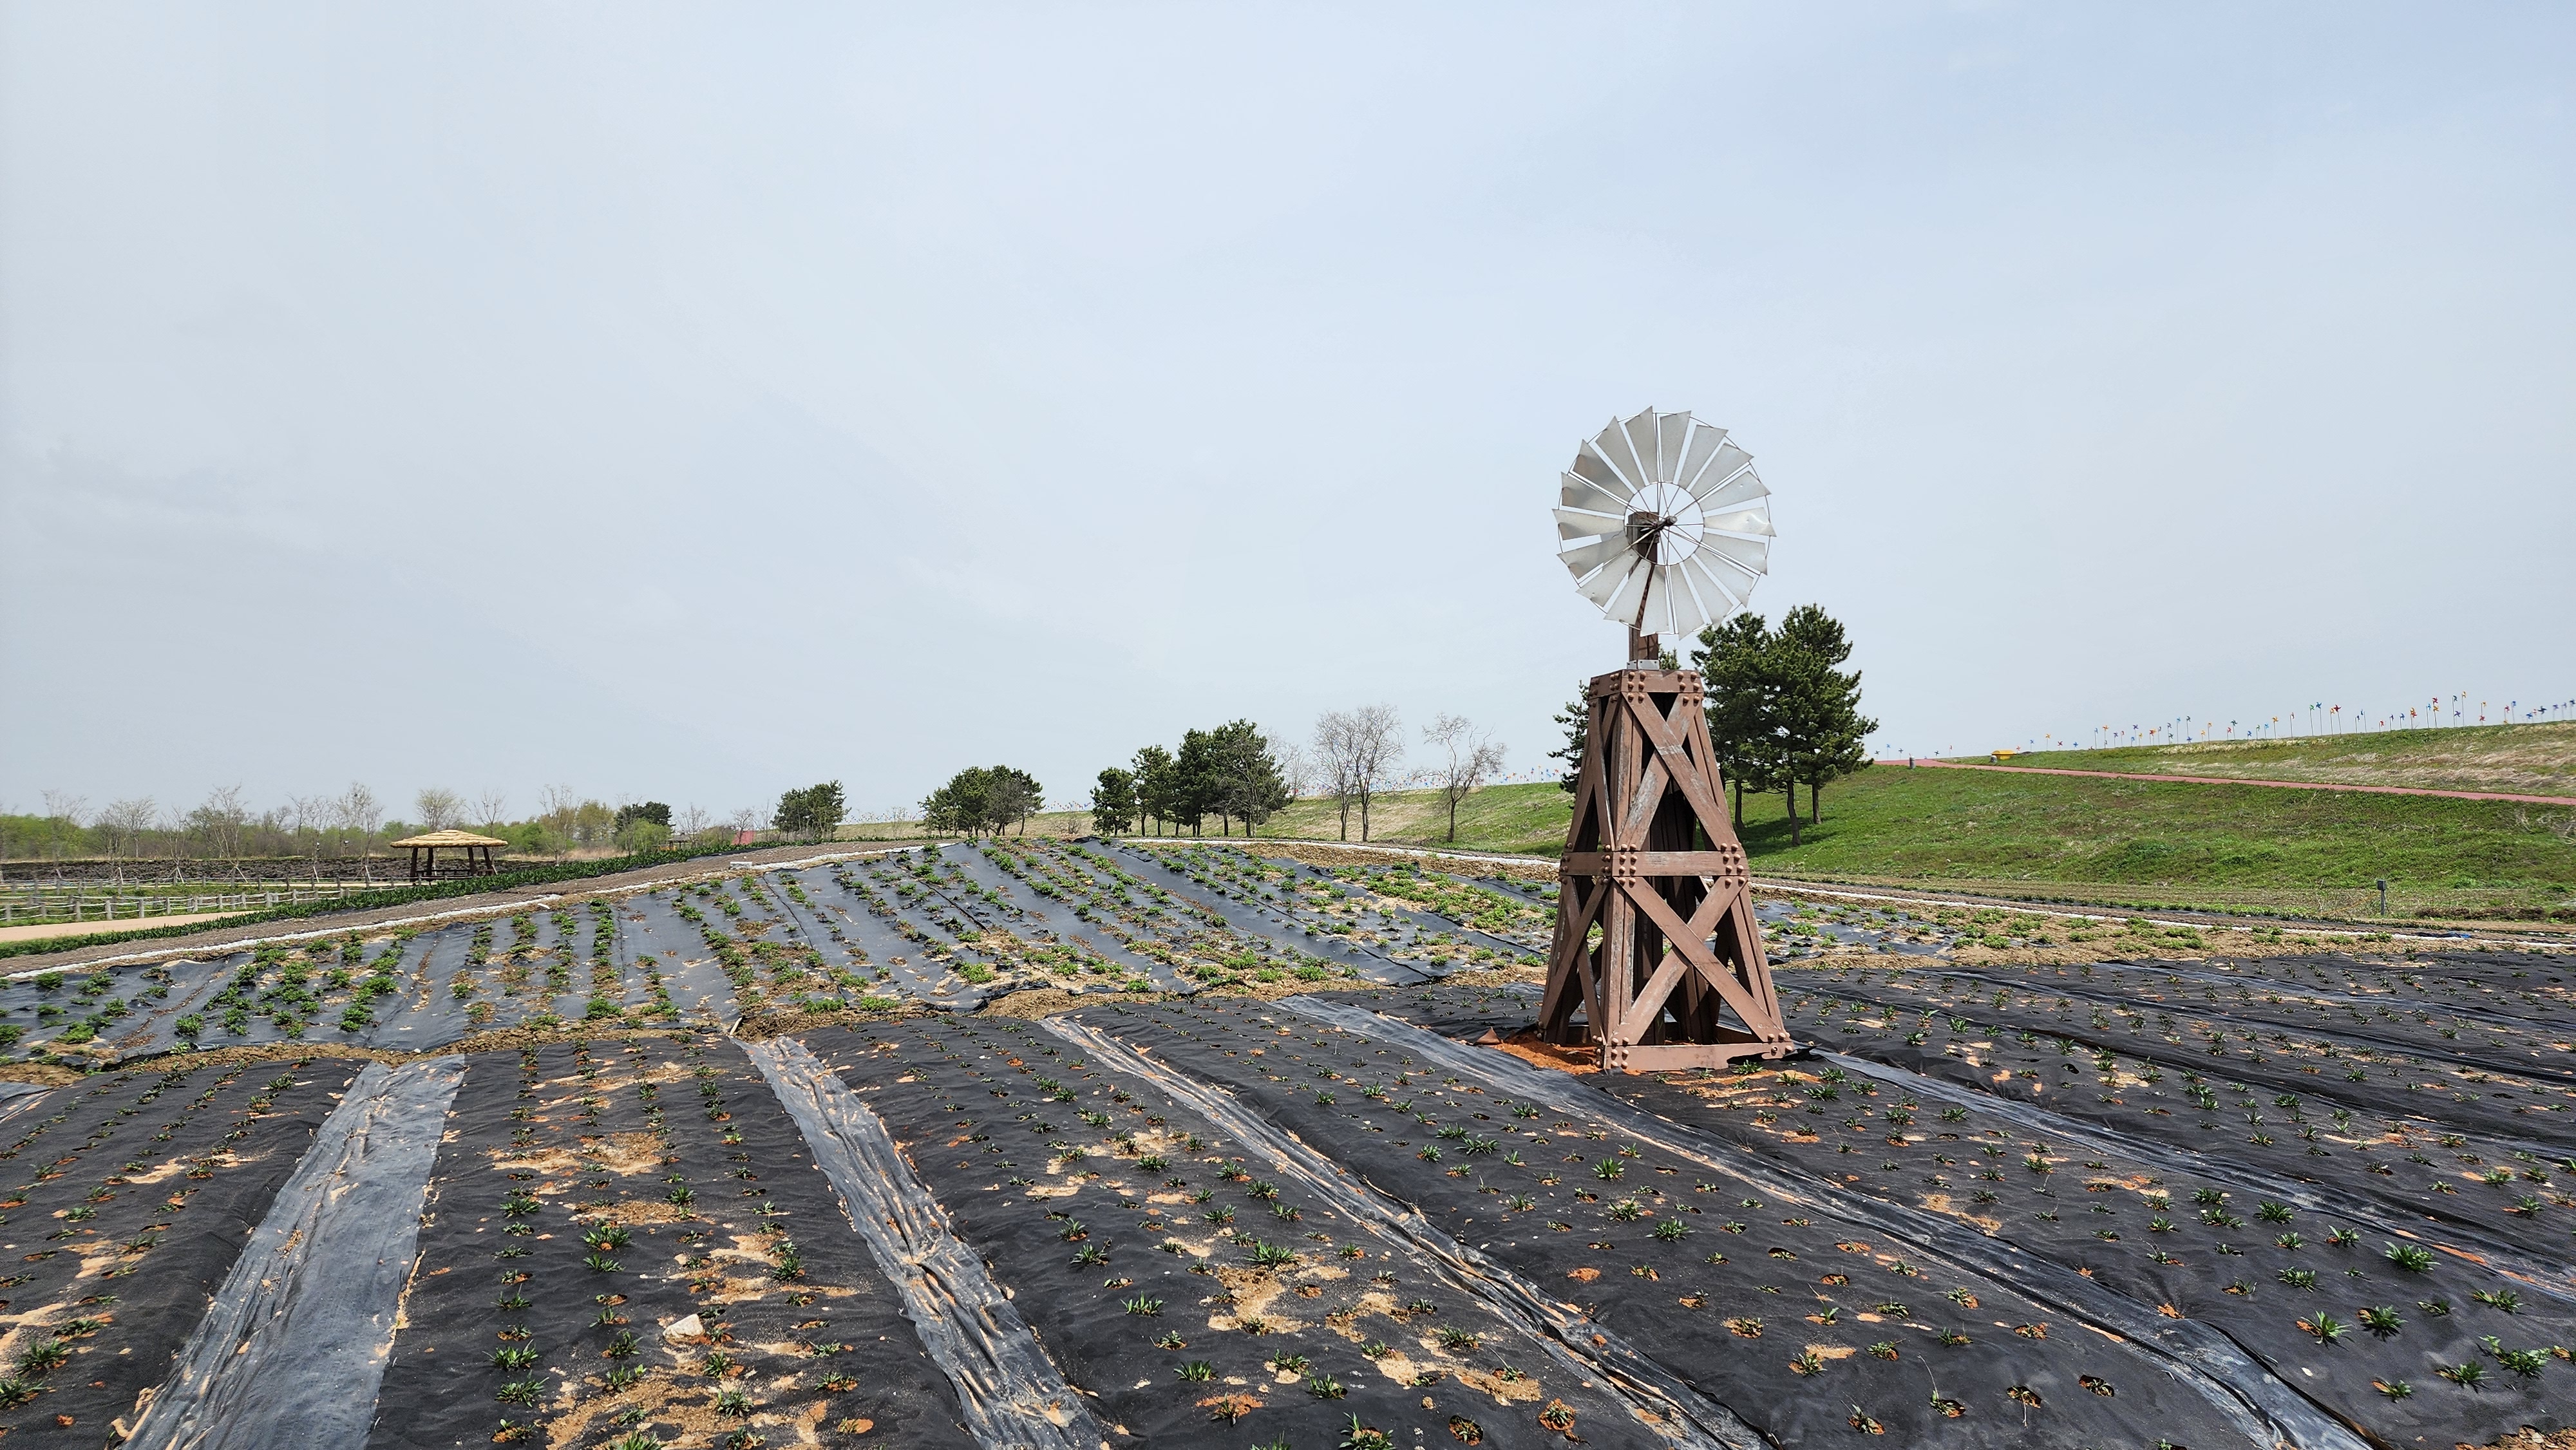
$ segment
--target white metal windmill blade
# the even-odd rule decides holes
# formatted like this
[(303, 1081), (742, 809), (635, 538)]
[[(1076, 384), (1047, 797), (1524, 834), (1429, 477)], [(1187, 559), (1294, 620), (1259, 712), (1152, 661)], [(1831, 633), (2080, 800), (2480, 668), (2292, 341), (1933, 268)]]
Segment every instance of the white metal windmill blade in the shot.
[(1753, 468), (1751, 456), (1727, 438), (1726, 430), (1695, 420), (1688, 412), (1660, 413), (1650, 409), (1611, 424), (1579, 446), (1571, 467), (1561, 475), (1560, 504), (1555, 510), (1562, 559), (1584, 597), (1632, 630), (1632, 658), (1652, 657), (1656, 635), (1690, 634), (1742, 611), (1766, 569), (1773, 528), (1767, 490)]

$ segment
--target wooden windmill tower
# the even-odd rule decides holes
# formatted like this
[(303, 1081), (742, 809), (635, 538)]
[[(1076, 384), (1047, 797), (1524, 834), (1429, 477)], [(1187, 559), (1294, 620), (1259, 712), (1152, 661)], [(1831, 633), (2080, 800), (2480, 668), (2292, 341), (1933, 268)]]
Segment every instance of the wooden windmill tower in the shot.
[(1628, 663), (1589, 682), (1586, 742), (1560, 874), (1559, 912), (1539, 1030), (1553, 1044), (1598, 1046), (1605, 1070), (1635, 1072), (1718, 1066), (1740, 1057), (1780, 1057), (1794, 1047), (1782, 1021), (1750, 895), (1746, 855), (1731, 825), (1704, 711), (1702, 679), (1694, 672), (1662, 669), (1657, 641), (1663, 633), (1689, 634), (1739, 611), (1766, 569), (1771, 530), (1766, 487), (1723, 429), (1651, 409), (1612, 424), (1579, 448), (1555, 510), (1565, 561), (1586, 597), (1629, 628)]

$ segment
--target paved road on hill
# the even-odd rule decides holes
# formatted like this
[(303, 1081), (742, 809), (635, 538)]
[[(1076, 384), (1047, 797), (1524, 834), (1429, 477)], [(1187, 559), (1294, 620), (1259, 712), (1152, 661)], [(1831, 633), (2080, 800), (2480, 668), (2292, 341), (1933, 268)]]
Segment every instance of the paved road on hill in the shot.
[(2144, 781), (2253, 786), (2320, 791), (2421, 796), (2576, 807), (2576, 798), (2518, 793), (2463, 791), (2427, 788), (2146, 773), (2133, 773), (1949, 761), (1919, 758), (1912, 761), (1880, 760), (1881, 765), (1917, 765), (1928, 768), (1961, 769)]

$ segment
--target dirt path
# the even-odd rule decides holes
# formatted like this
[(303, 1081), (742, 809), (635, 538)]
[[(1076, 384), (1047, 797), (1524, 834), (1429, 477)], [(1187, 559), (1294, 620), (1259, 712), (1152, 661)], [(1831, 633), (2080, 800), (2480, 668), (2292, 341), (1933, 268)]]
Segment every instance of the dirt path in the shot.
[(101, 933), (129, 931), (142, 927), (182, 926), (214, 923), (242, 914), (235, 912), (213, 912), (84, 922), (45, 922), (0, 928), (0, 943), (41, 938), (82, 936)]
[[(2576, 807), (2576, 797), (2498, 792), (2461, 791), (2427, 788), (2147, 773), (2133, 773), (1961, 762), (1919, 758), (1903, 763), (1930, 768), (1961, 769), (2144, 781), (2253, 786), (2305, 790), (2435, 797)], [(1885, 760), (1877, 763), (1892, 766), (1900, 762)]]

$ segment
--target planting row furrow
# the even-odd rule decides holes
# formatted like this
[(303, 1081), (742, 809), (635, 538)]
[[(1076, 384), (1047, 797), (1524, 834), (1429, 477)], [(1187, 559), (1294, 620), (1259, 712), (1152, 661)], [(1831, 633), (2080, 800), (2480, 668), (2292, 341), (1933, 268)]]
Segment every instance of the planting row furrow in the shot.
[(880, 1266), (905, 1297), (910, 1316), (926, 1347), (956, 1387), (968, 1426), (987, 1450), (1024, 1446), (1039, 1450), (1088, 1450), (1102, 1442), (1100, 1429), (977, 1257), (956, 1236), (935, 1199), (913, 1174), (880, 1120), (800, 1043), (783, 1037), (747, 1049), (801, 1131)]
[[(2011, 1098), (1999, 1097), (1857, 1056), (1827, 1051), (1817, 1059), (1884, 1084), (1905, 1099), (1931, 1098), (2010, 1125), (2023, 1145), (2054, 1146), (2058, 1153), (2116, 1160), (2099, 1171), (2124, 1178), (2149, 1172), (2160, 1184), (2172, 1181), (2167, 1175), (2198, 1177), (2227, 1195), (2242, 1194), (2311, 1214), (2332, 1213), (2339, 1221), (2394, 1238), (2423, 1241), (2426, 1234), (2404, 1214), (2391, 1213), (2370, 1194), (2353, 1192), (2348, 1186), (2268, 1174), (2216, 1154), (2182, 1152), (2152, 1140), (2110, 1133), (2091, 1123)], [(2431, 1248), (2489, 1266), (2544, 1294), (2576, 1303), (2576, 1273), (2560, 1256), (2531, 1254), (2530, 1247), (2504, 1236), (2478, 1234), (2466, 1248), (2433, 1239)], [(2475, 1228), (2480, 1225), (2456, 1222), (2452, 1228)]]
[[(2576, 1335), (2565, 1301), (2534, 1295), (2485, 1254), (2440, 1252), (2450, 1233), (2392, 1231), (2352, 1194), (2305, 1196), (2285, 1190), (2298, 1180), (2231, 1157), (2227, 1141), (2209, 1135), (2198, 1153), (2177, 1153), (2100, 1131), (2050, 1131), (2054, 1121), (1964, 1085), (1945, 1094), (1903, 1064), (1959, 1062), (1899, 1046), (1871, 1073), (1824, 1058), (1726, 1072), (1583, 1078), (1604, 1092), (1714, 1142), (1829, 1184), (1854, 1212), (1873, 1200), (1944, 1218), (1986, 1244), (2013, 1249), (2170, 1323), (2206, 1325), (2338, 1418), (2389, 1444), (2470, 1429), (2552, 1423), (2553, 1345)], [(2104, 1082), (2101, 1111), (2130, 1111), (2155, 1088), (2128, 1074)], [(1380, 993), (1382, 1010), (1411, 1016), (1415, 1005)], [(1997, 1043), (1959, 1039), (1952, 1048), (1986, 1055)], [(2266, 1157), (2297, 1150), (2245, 1145), (2235, 1151)], [(2324, 1158), (2290, 1158), (2330, 1171)], [(1497, 1054), (1456, 1049), (1489, 1063)]]
[[(2285, 1030), (2306, 1039), (2379, 1052), (2414, 1053), (2450, 1066), (2476, 1070), (2497, 1070), (2548, 1079), (2559, 1084), (2576, 1083), (2576, 1063), (2570, 1063), (2562, 1035), (2536, 1028), (2531, 1018), (2508, 1022), (2463, 1013), (2417, 996), (2345, 997), (2327, 1004), (2284, 1001), (2275, 990), (2259, 996), (2244, 981), (2225, 982), (2217, 974), (2183, 973), (2119, 962), (2105, 965), (2102, 976), (2073, 982), (2053, 971), (2043, 990), (2080, 1003), (2130, 1013), (2141, 1011), (2203, 1016), (2218, 1012), (2238, 1026)], [(1994, 968), (1907, 965), (1912, 979), (1954, 983), (1968, 993), (2031, 990), (2034, 974)]]
[(1489, 1311), (1547, 1347), (1575, 1373), (1597, 1375), (1627, 1401), (1628, 1414), (1642, 1426), (1678, 1445), (1748, 1450), (1764, 1442), (1727, 1407), (1704, 1399), (1690, 1384), (1618, 1338), (1594, 1329), (1571, 1307), (1548, 1298), (1537, 1286), (1442, 1232), (1340, 1169), (1328, 1158), (1233, 1102), (1230, 1095), (1169, 1070), (1104, 1031), (1057, 1018), (1047, 1027), (1101, 1061), (1157, 1086), (1268, 1158), (1272, 1171), (1293, 1175), (1357, 1224), (1384, 1240), (1415, 1250), (1441, 1270), (1450, 1290), (1479, 1298)]
[[(2463, 1122), (2435, 1116), (2441, 1105), (2282, 1074), (2236, 1070), (2185, 1054), (2178, 1062), (2155, 1055), (2124, 1059), (2077, 1028), (2062, 1036), (1994, 1031), (1965, 1016), (1911, 1025), (1871, 1003), (1858, 1002), (1835, 1021), (1839, 1050), (1997, 1107), (2019, 1105), (2131, 1141), (2151, 1143), (2187, 1162), (2219, 1164), (2242, 1179), (2320, 1188), (2331, 1179), (2337, 1201), (2358, 1214), (2439, 1237), (2465, 1234), (2480, 1253), (2501, 1246), (2563, 1278), (2576, 1267), (2562, 1248), (2534, 1234), (2497, 1231), (2499, 1225), (2535, 1220), (2548, 1208), (2576, 1206), (2552, 1180), (2552, 1171), (2576, 1173), (2567, 1156), (2547, 1157), (2529, 1137), (2495, 1137), (2476, 1114)], [(1802, 1002), (1788, 1013), (1794, 1030), (1824, 1029)], [(1928, 1040), (1938, 1032), (1944, 1039), (1936, 1053)], [(1828, 1010), (1842, 999), (1822, 993)]]
[(738, 1449), (831, 1431), (848, 1436), (880, 1433), (910, 1444), (968, 1446), (948, 1383), (924, 1357), (897, 1295), (860, 1244), (798, 1130), (737, 1044), (724, 1038), (632, 1036), (473, 1055), (455, 1100), (368, 1445), (374, 1450), (522, 1443), (567, 1446), (681, 1442)]
[[(1951, 993), (1917, 982), (1910, 971), (1894, 970), (1877, 979), (1867, 969), (1847, 970), (1830, 980), (1797, 983), (1802, 989), (1876, 1011), (1918, 1015), (1928, 1027), (1947, 1019), (1990, 1024), (2002, 1033), (2122, 1054), (2178, 1073), (2223, 1074), (2268, 1093), (2323, 1099), (2355, 1110), (2434, 1120), (2536, 1151), (2576, 1151), (2576, 1090), (2528, 1078), (2510, 1069), (2490, 1071), (2398, 1050), (2339, 1041), (2331, 1034), (2248, 1028), (2217, 1007), (2174, 1011), (2162, 1006), (2090, 1003), (2080, 1018), (2075, 997), (2049, 988)], [(1839, 1028), (1830, 1020), (1840, 1002), (1808, 1017), (1813, 1038), (1830, 1043), (1836, 1030), (1876, 1037), (1878, 1029)], [(2032, 1091), (2045, 1091), (2045, 1073), (2032, 1083)]]
[(1669, 1134), (1598, 1094), (1561, 1097), (1570, 1078), (1527, 1070), (1506, 1084), (1482, 1073), (1523, 1066), (1363, 1012), (1335, 1022), (1245, 1007), (1229, 1010), (1119, 1009), (1174, 1034), (1153, 1046), (1157, 1057), (1225, 1085), (1306, 1142), (1331, 1144), (1334, 1158), (1527, 1279), (1577, 1286), (1596, 1325), (1619, 1332), (1777, 1442), (1844, 1433), (1854, 1420), (1927, 1434), (1935, 1422), (1966, 1443), (2006, 1443), (2021, 1436), (2024, 1415), (2046, 1413), (2052, 1440), (2108, 1442), (2138, 1416), (2150, 1416), (2188, 1444), (2271, 1443), (2272, 1433), (2204, 1372), (2122, 1334), (2048, 1343), (2049, 1321), (2086, 1323), (2059, 1295), (2025, 1293), (2029, 1264), (1999, 1263), (1940, 1224), (1919, 1223), (1845, 1202), (1835, 1190)]
[(1400, 1438), (1521, 1447), (1565, 1444), (1568, 1430), (1611, 1443), (1669, 1443), (1638, 1424), (1595, 1377), (1568, 1368), (1546, 1343), (1457, 1289), (1449, 1271), (1410, 1243), (1386, 1239), (1350, 1215), (1340, 1197), (1272, 1167), (1270, 1155), (1146, 1080), (1113, 1069), (1033, 1023), (989, 1019), (912, 1021), (807, 1034), (808, 1045), (887, 1128), (956, 1234), (987, 1263), (1068, 1383), (1080, 1390), (1113, 1440), (1150, 1444), (1257, 1443), (1390, 1445)]

